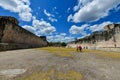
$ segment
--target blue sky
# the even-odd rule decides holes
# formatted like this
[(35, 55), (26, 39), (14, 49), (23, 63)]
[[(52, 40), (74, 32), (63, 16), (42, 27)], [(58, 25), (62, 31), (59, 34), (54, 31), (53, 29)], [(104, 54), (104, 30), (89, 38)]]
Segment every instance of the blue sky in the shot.
[(60, 41), (64, 42), (68, 42), (75, 39), (76, 38), (82, 38), (82, 37), (90, 35), (91, 33), (95, 31), (99, 31), (103, 30), (104, 26), (108, 24), (116, 23), (120, 23), (120, 0), (0, 0), (0, 16), (12, 16), (18, 19), (20, 23), (18, 24), (22, 27), (37, 35), (38, 36), (46, 36), (48, 41), (51, 42), (56, 42)]

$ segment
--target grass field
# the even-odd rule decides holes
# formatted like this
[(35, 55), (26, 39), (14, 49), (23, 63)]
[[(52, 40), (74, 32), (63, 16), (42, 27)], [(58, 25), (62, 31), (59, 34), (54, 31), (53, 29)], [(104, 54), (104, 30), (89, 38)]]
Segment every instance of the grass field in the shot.
[(69, 57), (73, 57), (73, 55), (69, 53), (74, 52), (75, 52), (77, 51), (73, 48), (68, 48), (56, 47), (45, 47), (43, 48), (39, 48), (39, 50), (45, 50), (55, 55)]
[(53, 67), (53, 69), (49, 69), (48, 71), (44, 72), (37, 72), (30, 74), (32, 75), (27, 76), (20, 80), (82, 80), (82, 76), (79, 72), (73, 71), (69, 71), (66, 73), (60, 71), (56, 71)]
[(99, 50), (84, 50), (84, 52), (89, 53), (96, 53), (98, 55), (111, 58), (120, 58), (120, 52), (112, 52)]
[[(75, 56), (69, 53), (77, 52), (75, 48), (69, 48), (55, 47), (45, 47), (43, 48), (38, 48), (41, 50), (45, 50), (51, 53), (59, 56), (62, 56), (71, 57), (69, 56), (73, 57)], [(97, 50), (92, 50), (86, 49), (82, 51), (84, 52), (82, 53), (97, 53), (95, 54), (99, 55), (106, 57), (115, 58), (120, 58), (120, 52), (112, 52)]]

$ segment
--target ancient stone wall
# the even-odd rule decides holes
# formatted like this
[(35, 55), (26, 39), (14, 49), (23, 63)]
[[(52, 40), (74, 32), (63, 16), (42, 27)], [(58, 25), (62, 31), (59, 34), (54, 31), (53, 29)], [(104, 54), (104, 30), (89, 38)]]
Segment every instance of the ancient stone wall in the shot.
[(120, 51), (120, 50), (117, 49), (120, 49), (120, 24), (111, 24), (109, 25), (108, 25), (104, 27), (104, 31), (98, 31), (93, 33), (89, 36), (87, 36), (81, 39), (79, 39), (75, 41), (68, 43), (68, 47), (76, 47), (78, 45), (82, 45), (83, 48), (87, 48), (86, 47), (90, 49), (100, 49), (100, 50), (104, 49), (109, 50), (110, 48), (110, 50), (114, 49), (114, 51), (116, 47), (117, 50), (115, 51)]
[[(11, 50), (13, 46), (15, 50), (15, 45), (16, 47), (17, 46), (16, 48), (25, 48), (23, 47), (27, 48), (38, 47), (47, 46), (47, 44), (46, 37), (42, 36), (43, 37), (39, 37), (28, 31), (24, 29), (18, 25), (18, 21), (14, 18), (10, 17), (0, 17), (0, 43), (8, 43), (8, 45), (4, 45), (5, 44), (0, 45), (0, 46), (4, 46), (3, 45), (6, 47), (7, 47), (9, 46), (10, 48)], [(10, 45), (12, 46), (10, 47), (9, 44)], [(13, 43), (14, 45), (12, 45)]]

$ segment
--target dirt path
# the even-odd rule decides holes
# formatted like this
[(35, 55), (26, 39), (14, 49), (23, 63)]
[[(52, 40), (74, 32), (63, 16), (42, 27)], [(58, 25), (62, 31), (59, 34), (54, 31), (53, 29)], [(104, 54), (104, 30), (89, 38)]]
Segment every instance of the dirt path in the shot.
[[(65, 71), (73, 70), (77, 71), (81, 73), (83, 77), (83, 80), (120, 80), (120, 59), (115, 59), (103, 57), (95, 54), (85, 53), (70, 53), (76, 56), (72, 57), (63, 57), (54, 55), (49, 53), (45, 51), (33, 49), (27, 49), (25, 50), (18, 50), (12, 51), (0, 52), (0, 80), (4, 80), (11, 79), (11, 78), (16, 76), (17, 75), (22, 74), (31, 69), (40, 66), (41, 70), (43, 70), (44, 71), (53, 67), (57, 70), (67, 72)], [(12, 74), (14, 75), (11, 75)]]

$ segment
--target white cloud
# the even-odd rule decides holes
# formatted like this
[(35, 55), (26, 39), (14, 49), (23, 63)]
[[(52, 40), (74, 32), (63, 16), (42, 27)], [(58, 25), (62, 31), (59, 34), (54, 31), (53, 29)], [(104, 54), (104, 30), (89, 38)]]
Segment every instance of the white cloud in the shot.
[(67, 19), (68, 23), (72, 18), (72, 14), (70, 14)]
[(56, 19), (52, 17), (47, 18), (52, 22), (57, 22), (57, 19)]
[(93, 32), (98, 31), (103, 31), (104, 27), (109, 24), (112, 24), (112, 22), (108, 21), (106, 22), (102, 22), (104, 23), (94, 25), (89, 27), (89, 30)]
[[(55, 15), (51, 14), (45, 10), (44, 9), (44, 14), (48, 17), (48, 21), (49, 20), (52, 22), (57, 22), (57, 19), (55, 19)], [(56, 7), (53, 8), (56, 9)]]
[(44, 14), (49, 17), (55, 17), (53, 16), (55, 15), (51, 14), (45, 10), (44, 9)]
[(19, 17), (20, 15), (21, 20), (26, 21), (31, 21), (32, 17), (32, 14), (28, 12), (21, 12), (23, 13), (19, 13)]
[(103, 31), (105, 26), (109, 24), (113, 24), (113, 22), (107, 21), (105, 22), (104, 22), (100, 24), (91, 25), (91, 26), (87, 24), (85, 24), (81, 26), (80, 27), (75, 25), (71, 26), (71, 28), (69, 30), (70, 33), (73, 34), (81, 34), (83, 36), (81, 37), (86, 36), (91, 33), (87, 33), (88, 30), (92, 32), (99, 31)]
[(18, 12), (20, 11), (15, 8), (18, 6), (18, 5), (16, 1), (12, 0), (0, 0), (0, 6), (5, 9), (8, 10), (10, 10), (12, 12)]
[(72, 9), (75, 11), (79, 10), (80, 8), (92, 1), (94, 0), (78, 0), (78, 5), (77, 5)]
[(79, 27), (75, 25), (72, 26), (69, 30), (70, 33), (73, 34), (77, 34), (86, 35), (86, 33), (85, 28), (86, 30), (89, 25), (85, 24), (86, 25), (83, 25)]
[(50, 36), (47, 36), (47, 40), (50, 42), (69, 42), (74, 40), (74, 37), (66, 36), (66, 33), (61, 33), (56, 35), (52, 36), (54, 35)]
[(51, 25), (52, 24), (45, 22), (47, 21), (42, 20), (42, 21), (35, 19), (34, 19), (32, 23), (33, 27), (35, 27), (38, 31), (39, 34), (51, 34), (56, 31), (55, 27)]
[(35, 16), (33, 16), (32, 26), (26, 25), (22, 26), (23, 28), (33, 33), (38, 36), (45, 35), (49, 35), (56, 31), (56, 28), (49, 23), (43, 20), (37, 20)]
[[(91, 21), (95, 21), (101, 19), (99, 18), (104, 18), (104, 17), (109, 15), (109, 11), (114, 8), (119, 4), (120, 4), (120, 0), (86, 0), (88, 1), (83, 0), (79, 0), (79, 2), (78, 6), (73, 7), (76, 9), (74, 9), (75, 11), (78, 10), (73, 16), (71, 19), (75, 22), (78, 23), (78, 22)], [(81, 6), (82, 4), (82, 8)]]
[(31, 21), (32, 17), (32, 9), (30, 7), (30, 1), (28, 0), (0, 0), (0, 7), (2, 7), (4, 9), (8, 10), (12, 12), (18, 13), (20, 18), (22, 19), (20, 20), (27, 21)]
[(64, 33), (59, 34), (62, 36), (66, 36), (68, 34)]
[(72, 37), (68, 36), (70, 37), (65, 37), (64, 42), (69, 42), (74, 41), (74, 39), (76, 38)]
[(23, 27), (23, 28), (35, 34), (36, 29), (34, 27), (26, 25), (25, 25), (21, 27)]
[(78, 5), (74, 6), (73, 10), (76, 11), (79, 9), (80, 9), (81, 4), (81, 0), (78, 0)]

